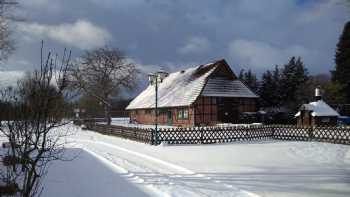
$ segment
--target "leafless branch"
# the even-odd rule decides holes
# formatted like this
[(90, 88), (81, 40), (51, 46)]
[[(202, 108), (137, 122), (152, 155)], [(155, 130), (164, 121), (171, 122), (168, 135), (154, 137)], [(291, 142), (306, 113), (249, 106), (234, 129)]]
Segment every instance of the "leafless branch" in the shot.
[(71, 85), (75, 88), (86, 94), (95, 98), (103, 105), (105, 113), (105, 117), (108, 124), (110, 124), (110, 119), (111, 97), (118, 94), (121, 89), (131, 89), (135, 87), (136, 83), (136, 79), (139, 72), (134, 64), (128, 62), (121, 50), (105, 47), (90, 51), (86, 51), (84, 55), (82, 56), (80, 61), (76, 62), (70, 70)]
[[(66, 113), (64, 103), (64, 97), (67, 86), (67, 70), (70, 60), (70, 53), (65, 52), (62, 61), (57, 61), (57, 56), (53, 56), (49, 52), (45, 61), (41, 61), (40, 69), (28, 74), (25, 78), (19, 81), (16, 88), (8, 88), (2, 91), (0, 101), (7, 104), (8, 107), (4, 113), (4, 117), (0, 122), (0, 130), (4, 136), (8, 139), (10, 146), (7, 150), (6, 158), (13, 158), (14, 162), (10, 163), (3, 178), (12, 183), (16, 183), (21, 196), (35, 196), (40, 194), (42, 190), (41, 181), (47, 171), (48, 164), (52, 161), (57, 160), (62, 158), (65, 144), (61, 139), (68, 135), (69, 130), (61, 129), (69, 122), (65, 118)], [(41, 54), (43, 54), (43, 43), (41, 49)]]

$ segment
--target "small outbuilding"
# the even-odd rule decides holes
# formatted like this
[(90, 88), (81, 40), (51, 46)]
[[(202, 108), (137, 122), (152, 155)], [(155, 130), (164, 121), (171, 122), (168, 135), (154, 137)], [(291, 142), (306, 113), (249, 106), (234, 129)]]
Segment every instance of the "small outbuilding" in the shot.
[(298, 112), (294, 115), (297, 119), (297, 125), (308, 126), (333, 126), (337, 124), (338, 118), (340, 114), (321, 99), (320, 91), (317, 87), (316, 92), (316, 101), (308, 103), (309, 104), (304, 104), (300, 107)]

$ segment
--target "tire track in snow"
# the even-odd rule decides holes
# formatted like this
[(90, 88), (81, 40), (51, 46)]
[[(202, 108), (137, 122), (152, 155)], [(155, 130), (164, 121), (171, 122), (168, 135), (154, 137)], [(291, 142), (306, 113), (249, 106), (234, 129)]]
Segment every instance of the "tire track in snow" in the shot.
[[(90, 140), (77, 140), (83, 142), (110, 146), (110, 148), (121, 148), (117, 150), (125, 150), (129, 155), (134, 153), (138, 156), (143, 158), (147, 158), (155, 163), (159, 162), (160, 163), (168, 167), (168, 173), (171, 172), (171, 174), (167, 174), (161, 173), (156, 169), (151, 170), (151, 169), (145, 166), (140, 166), (136, 163), (130, 161), (126, 159), (122, 159), (137, 166), (138, 168), (146, 171), (146, 173), (150, 173), (166, 176), (161, 178), (167, 180), (169, 186), (175, 184), (168, 180), (170, 180), (176, 177), (182, 177), (186, 178), (186, 175), (194, 175), (194, 172), (187, 169), (168, 162), (163, 161), (140, 153), (128, 150), (118, 146), (107, 143)], [(180, 184), (176, 184), (181, 187), (181, 191), (186, 193), (185, 196), (206, 196), (210, 196), (194, 187), (183, 182)], [(83, 149), (98, 156), (98, 158), (103, 158), (104, 161), (108, 161), (113, 164), (120, 167), (114, 160), (113, 162), (113, 158), (107, 157), (111, 153), (106, 152), (107, 156), (102, 156), (103, 153), (99, 153), (95, 152), (92, 148), (88, 148), (84, 146)], [(144, 183), (145, 181), (144, 179), (139, 177), (139, 173), (133, 174), (135, 173), (130, 173), (124, 177), (126, 177), (136, 183)], [(162, 190), (157, 188), (157, 185), (151, 185), (157, 192), (155, 193), (162, 193), (161, 197), (162, 196), (166, 196)], [(174, 196), (184, 196), (182, 192), (181, 194)], [(174, 168), (176, 172), (174, 176), (173, 175)], [(124, 169), (124, 173), (129, 171)], [(174, 167), (169, 169), (169, 165), (170, 166)], [(120, 155), (116, 155), (114, 156), (120, 157)], [(152, 171), (147, 172), (148, 169)]]
[[(129, 173), (129, 171), (113, 162), (98, 154), (93, 151), (92, 151), (85, 147), (82, 147), (82, 149), (96, 158), (104, 163), (109, 166), (118, 173), (127, 174), (126, 177), (129, 176), (134, 176), (134, 174), (133, 173)], [(150, 185), (146, 188), (148, 189), (153, 193), (157, 195), (158, 196), (163, 196), (168, 197), (169, 195), (159, 190), (155, 187), (151, 185)], [(141, 181), (143, 181), (143, 179), (138, 179)], [(137, 176), (136, 178), (138, 178)]]
[[(92, 140), (74, 139), (79, 142), (96, 144), (108, 147), (114, 149), (119, 150), (137, 157), (159, 164), (168, 168), (172, 172), (175, 170), (176, 173), (182, 175), (167, 175), (168, 183), (170, 185), (175, 184), (170, 180), (173, 179), (183, 178), (186, 179), (200, 179), (203, 181), (209, 181), (215, 185), (221, 184), (232, 192), (239, 194), (239, 196), (259, 196), (253, 193), (243, 190), (239, 189), (232, 185), (224, 183), (209, 176), (201, 174), (197, 174), (197, 173), (184, 167), (162, 160), (148, 155), (130, 150), (116, 145), (104, 142)], [(190, 191), (194, 191), (196, 194), (200, 194), (203, 196), (211, 196), (196, 188), (182, 181), (180, 185), (190, 188)], [(84, 147), (84, 149), (94, 154), (99, 156), (99, 158), (103, 158), (108, 161), (115, 165), (121, 167), (114, 161), (110, 161), (113, 159), (109, 159), (93, 151), (88, 148)], [(137, 176), (136, 180), (137, 178), (142, 184), (145, 180)], [(156, 174), (160, 174), (156, 168), (150, 171), (156, 171), (155, 175)], [(137, 163), (131, 162), (126, 159), (123, 159), (135, 165), (139, 165)], [(141, 166), (140, 169), (145, 169), (145, 166)], [(135, 176), (132, 173), (128, 176)], [(126, 171), (128, 170), (123, 169)], [(160, 191), (156, 192), (159, 193)]]

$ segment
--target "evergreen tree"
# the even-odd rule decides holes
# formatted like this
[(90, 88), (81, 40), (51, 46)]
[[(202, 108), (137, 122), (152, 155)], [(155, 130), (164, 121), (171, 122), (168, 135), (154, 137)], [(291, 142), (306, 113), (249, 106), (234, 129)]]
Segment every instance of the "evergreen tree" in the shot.
[(332, 81), (337, 83), (338, 89), (341, 85), (341, 91), (345, 93), (346, 101), (348, 103), (350, 103), (350, 21), (349, 21), (345, 24), (344, 29), (342, 35), (341, 35), (338, 43), (337, 46), (335, 57), (335, 61), (336, 65), (335, 69), (332, 73)]
[(281, 102), (280, 89), (280, 71), (278, 67), (277, 65), (273, 71), (267, 70), (262, 76), (261, 85), (259, 89), (259, 94), (262, 101), (262, 105), (265, 107), (279, 107)]
[(278, 65), (276, 65), (274, 70), (273, 73), (273, 80), (274, 98), (273, 102), (274, 106), (280, 106), (281, 104), (281, 97), (282, 99), (281, 92), (281, 73)]
[(238, 76), (239, 80), (243, 81), (244, 80), (244, 76), (245, 70), (243, 69), (241, 69), (239, 74), (239, 78)]
[(325, 99), (328, 103), (333, 104), (345, 103), (348, 102), (344, 99), (346, 99), (346, 95), (344, 91), (343, 93), (343, 88), (339, 83), (335, 82), (333, 82), (326, 84), (323, 88), (324, 92), (323, 97), (324, 101)]
[(253, 72), (249, 69), (246, 73), (244, 69), (243, 68), (240, 72), (240, 73), (238, 78), (254, 92), (256, 93), (258, 90), (258, 81), (255, 73), (251, 73)]
[(268, 69), (262, 76), (261, 85), (259, 91), (260, 96), (261, 100), (263, 106), (267, 107), (274, 106), (273, 99), (274, 94), (273, 83), (273, 78), (272, 74)]
[(295, 110), (302, 102), (300, 99), (300, 89), (302, 89), (304, 84), (305, 84), (308, 79), (308, 73), (300, 57), (297, 59), (294, 57), (292, 57), (289, 62), (289, 63), (285, 65), (281, 74), (281, 99), (283, 102), (283, 104), (292, 110)]

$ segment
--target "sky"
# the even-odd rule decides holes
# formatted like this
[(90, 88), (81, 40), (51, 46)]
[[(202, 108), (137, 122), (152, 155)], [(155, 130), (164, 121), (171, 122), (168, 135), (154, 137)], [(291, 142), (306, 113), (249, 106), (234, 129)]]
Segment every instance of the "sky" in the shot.
[(14, 13), (22, 20), (13, 24), (13, 36), (16, 42), (16, 50), (8, 60), (0, 65), (0, 83), (10, 83), (23, 73), (36, 67), (40, 61), (40, 41), (44, 40), (46, 50), (61, 54), (64, 48), (72, 50), (73, 58), (79, 57), (84, 51), (105, 46), (118, 48), (125, 52), (129, 59), (139, 65), (144, 72), (154, 72), (161, 68), (169, 72), (194, 65), (207, 63), (217, 59), (225, 59), (236, 73), (241, 69), (251, 69), (256, 73), (260, 74), (267, 69), (273, 69), (275, 65), (283, 65), (292, 56), (300, 56), (311, 74), (328, 73), (334, 66), (334, 56), (336, 44), (346, 21), (350, 19), (350, 8), (345, 5), (345, 0), (214, 0), (62, 0), (18, 0), (19, 4)]

